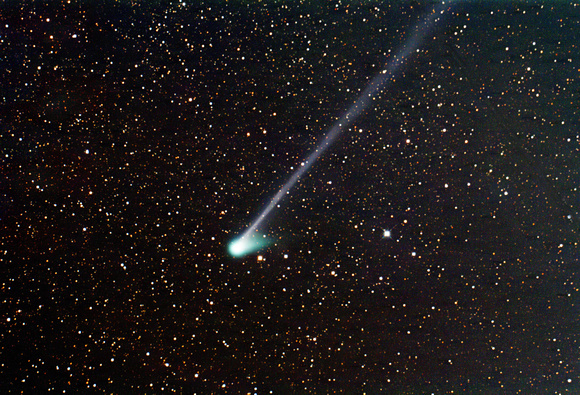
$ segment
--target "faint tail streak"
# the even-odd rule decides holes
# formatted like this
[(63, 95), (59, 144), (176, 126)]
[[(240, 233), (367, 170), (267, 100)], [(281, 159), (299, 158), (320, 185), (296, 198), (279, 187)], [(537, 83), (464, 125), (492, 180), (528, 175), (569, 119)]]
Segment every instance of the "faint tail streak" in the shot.
[(264, 238), (254, 233), (270, 214), (275, 207), (297, 182), (310, 168), (314, 163), (330, 146), (363, 112), (369, 105), (375, 95), (387, 87), (395, 78), (397, 73), (406, 62), (417, 50), (422, 41), (431, 33), (436, 25), (449, 11), (451, 5), (454, 1), (444, 1), (431, 10), (412, 30), (412, 36), (405, 42), (401, 48), (386, 64), (382, 71), (374, 77), (356, 101), (333, 125), (317, 146), (314, 151), (310, 153), (299, 168), (292, 174), (290, 178), (275, 195), (248, 229), (239, 237), (230, 243), (228, 249), (233, 256), (238, 257), (257, 251), (266, 244)]

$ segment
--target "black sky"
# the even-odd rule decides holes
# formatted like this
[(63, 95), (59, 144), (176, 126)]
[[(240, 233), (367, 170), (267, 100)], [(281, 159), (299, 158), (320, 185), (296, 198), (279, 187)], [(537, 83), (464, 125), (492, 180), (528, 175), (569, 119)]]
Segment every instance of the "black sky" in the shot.
[(569, 2), (461, 2), (397, 77), (288, 195), (264, 231), (275, 243), (255, 254), (236, 260), (227, 254), (227, 244), (248, 225), (405, 39), (432, 2), (287, 2), (203, 1), (198, 3), (72, 2), (6, 3), (0, 11), (0, 224), (0, 387), (4, 392), (143, 393), (283, 393), (488, 394), (577, 393), (580, 389), (579, 255), (580, 103), (580, 4)]

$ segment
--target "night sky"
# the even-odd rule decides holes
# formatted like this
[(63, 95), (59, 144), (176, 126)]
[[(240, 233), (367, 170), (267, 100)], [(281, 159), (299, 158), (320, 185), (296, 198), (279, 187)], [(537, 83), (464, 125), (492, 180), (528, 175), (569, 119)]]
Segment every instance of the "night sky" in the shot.
[(392, 82), (299, 181), (260, 230), (272, 244), (241, 259), (228, 255), (228, 244), (246, 229), (331, 127), (410, 36), (414, 27), (436, 3), (429, 1), (272, 1), (124, 2), (71, 0), (44, 2), (4, 2), (0, 10), (0, 386), (2, 393), (168, 393), (527, 394), (580, 394), (580, 2), (459, 2), (419, 47)]

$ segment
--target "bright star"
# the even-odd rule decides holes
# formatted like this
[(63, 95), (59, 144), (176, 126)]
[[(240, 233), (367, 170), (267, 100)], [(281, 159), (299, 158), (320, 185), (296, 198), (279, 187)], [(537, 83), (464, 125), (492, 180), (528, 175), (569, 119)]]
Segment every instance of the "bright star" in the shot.
[(391, 238), (391, 231), (389, 230), (384, 230), (383, 234), (383, 238)]

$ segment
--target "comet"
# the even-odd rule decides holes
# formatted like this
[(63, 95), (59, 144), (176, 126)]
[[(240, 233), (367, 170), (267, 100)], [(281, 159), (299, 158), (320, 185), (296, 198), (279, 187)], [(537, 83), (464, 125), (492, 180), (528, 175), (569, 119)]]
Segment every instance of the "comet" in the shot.
[(288, 180), (270, 200), (251, 224), (243, 233), (228, 244), (228, 251), (234, 258), (239, 258), (257, 251), (271, 243), (258, 232), (272, 214), (273, 209), (278, 207), (281, 200), (289, 193), (292, 188), (311, 167), (316, 161), (335, 141), (369, 106), (375, 96), (386, 88), (398, 76), (401, 69), (418, 50), (420, 45), (433, 31), (436, 25), (449, 13), (452, 1), (442, 1), (423, 17), (420, 22), (416, 24), (410, 33), (410, 37), (404, 42), (394, 56), (389, 58), (380, 72), (368, 83), (366, 87), (356, 100), (338, 120), (334, 123), (315, 148), (292, 174)]

